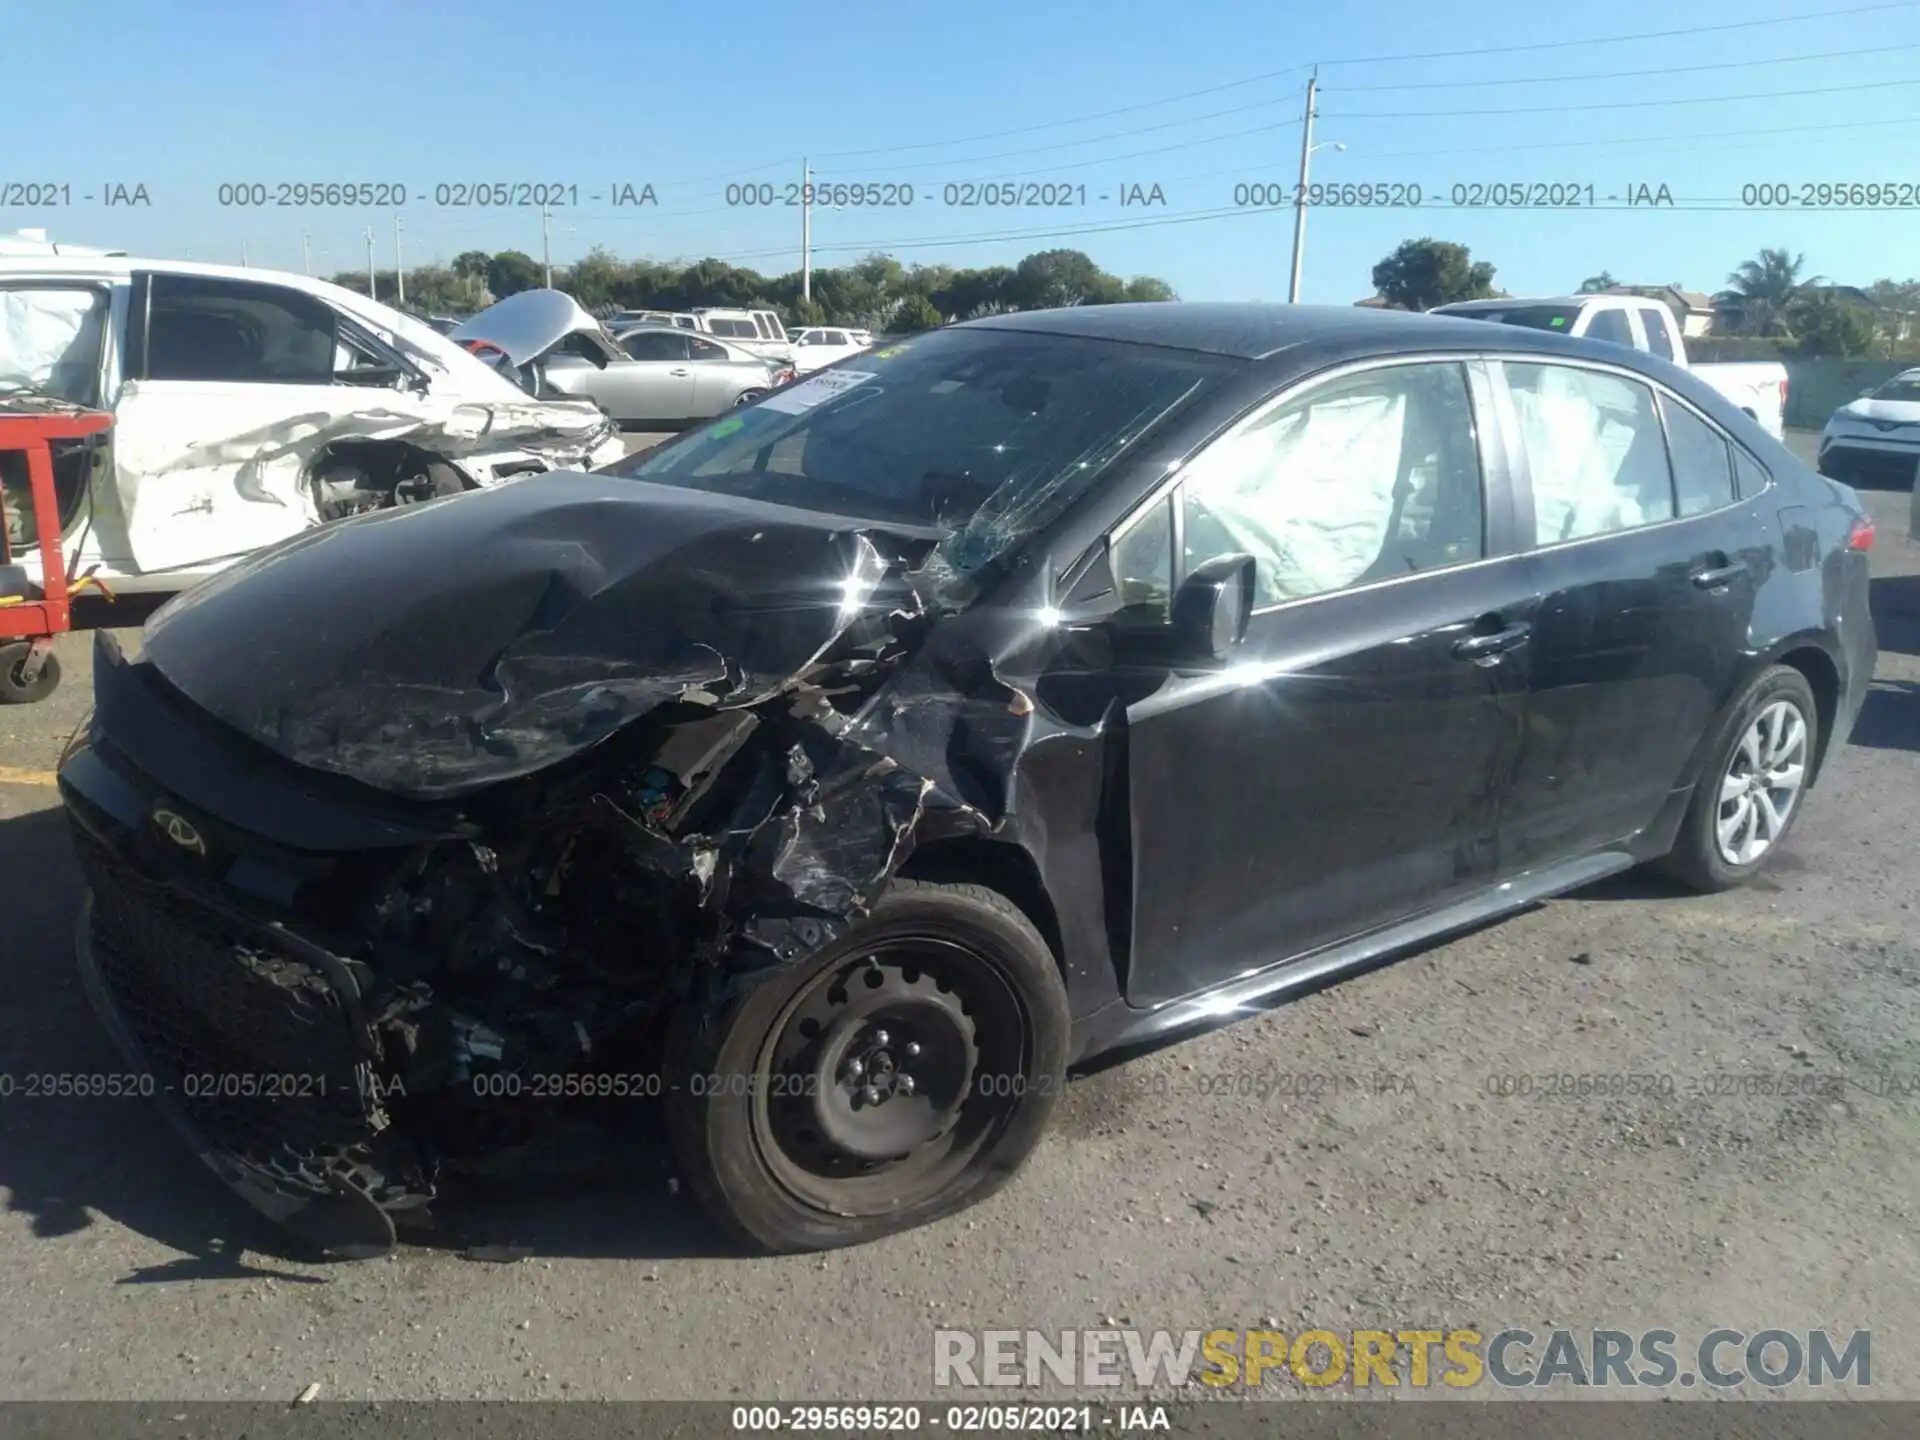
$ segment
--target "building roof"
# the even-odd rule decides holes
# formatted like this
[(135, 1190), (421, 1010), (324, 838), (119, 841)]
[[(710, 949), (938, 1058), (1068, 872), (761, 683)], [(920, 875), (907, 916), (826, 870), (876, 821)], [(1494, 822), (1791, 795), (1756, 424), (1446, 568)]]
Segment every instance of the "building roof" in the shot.
[(1644, 285), (1623, 285), (1608, 286), (1601, 294), (1627, 294), (1664, 300), (1678, 308), (1693, 312), (1708, 312), (1714, 308), (1713, 298), (1706, 293), (1691, 291), (1674, 284)]

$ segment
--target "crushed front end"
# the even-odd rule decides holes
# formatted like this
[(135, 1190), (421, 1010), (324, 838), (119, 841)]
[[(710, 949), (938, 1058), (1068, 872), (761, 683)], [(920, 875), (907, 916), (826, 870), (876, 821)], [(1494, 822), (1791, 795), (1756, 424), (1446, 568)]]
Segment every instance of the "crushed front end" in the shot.
[[(96, 649), (94, 718), (61, 763), (60, 782), (90, 894), (80, 944), (83, 975), (104, 1020), (200, 1155), (254, 1206), (322, 1249), (344, 1256), (381, 1254), (456, 1174), (498, 1173), (518, 1155), (547, 1170), (558, 1131), (639, 1123), (635, 1103), (661, 1096), (667, 1026), (681, 1007), (705, 1005), (830, 942), (875, 898), (917, 837), (984, 824), (937, 758), (963, 700), (924, 678), (877, 723), (861, 713), (933, 623), (906, 590), (856, 616), (840, 587), (824, 629), (799, 635), (790, 674), (721, 653), (709, 674), (675, 660), (634, 678), (617, 721), (602, 716), (527, 762), (532, 737), (566, 733), (565, 716), (534, 727), (513, 713), (495, 728), (447, 726), (385, 745), (341, 744), (362, 778), (289, 759), (189, 697), (151, 655), (130, 662), (104, 634)], [(834, 566), (874, 594), (889, 568), (864, 538), (840, 545)], [(1011, 735), (1026, 723), (998, 692), (984, 706)], [(396, 778), (410, 755), (416, 794), (363, 777)], [(451, 784), (463, 765), (486, 783)], [(308, 743), (316, 718), (288, 728)], [(595, 690), (576, 709), (613, 704)], [(414, 728), (392, 710), (380, 725)]]

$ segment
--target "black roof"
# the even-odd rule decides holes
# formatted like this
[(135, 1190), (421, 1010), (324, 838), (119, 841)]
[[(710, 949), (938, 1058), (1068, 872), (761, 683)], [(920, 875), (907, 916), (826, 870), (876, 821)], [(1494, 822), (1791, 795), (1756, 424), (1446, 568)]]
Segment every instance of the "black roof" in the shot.
[(1143, 302), (1008, 313), (966, 322), (966, 327), (1021, 330), (1163, 346), (1256, 361), (1302, 345), (1334, 346), (1356, 354), (1412, 349), (1471, 349), (1576, 351), (1621, 360), (1621, 348), (1588, 349), (1596, 343), (1469, 318), (1341, 306), (1243, 302)]

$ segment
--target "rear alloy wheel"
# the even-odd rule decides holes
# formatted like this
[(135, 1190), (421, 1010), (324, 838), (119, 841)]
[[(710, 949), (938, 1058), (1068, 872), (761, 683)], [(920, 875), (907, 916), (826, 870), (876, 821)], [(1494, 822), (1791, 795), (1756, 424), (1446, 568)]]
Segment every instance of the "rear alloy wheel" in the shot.
[(0, 646), (0, 704), (19, 704), (34, 703), (50, 695), (60, 683), (61, 669), (57, 655), (50, 652), (42, 656), (40, 668), (32, 681), (26, 679), (26, 666), (32, 642), (20, 641)]
[(740, 408), (759, 403), (770, 392), (763, 389), (743, 391), (734, 402), (734, 408)]
[(1709, 765), (1704, 769), (1674, 848), (1663, 867), (1694, 888), (1716, 892), (1749, 880), (1777, 850), (1798, 816), (1812, 774), (1818, 736), (1818, 711), (1805, 676), (1789, 666), (1774, 666), (1758, 679), (1721, 726)]
[(700, 1203), (754, 1249), (790, 1253), (859, 1244), (949, 1215), (985, 1198), (1010, 1179), (1038, 1143), (1063, 1082), (1069, 1031), (1066, 998), (1052, 954), (1026, 917), (1005, 897), (979, 886), (896, 881), (871, 916), (817, 955), (749, 989), (718, 1014), (678, 1016), (669, 1048), (668, 1122), (683, 1173)]

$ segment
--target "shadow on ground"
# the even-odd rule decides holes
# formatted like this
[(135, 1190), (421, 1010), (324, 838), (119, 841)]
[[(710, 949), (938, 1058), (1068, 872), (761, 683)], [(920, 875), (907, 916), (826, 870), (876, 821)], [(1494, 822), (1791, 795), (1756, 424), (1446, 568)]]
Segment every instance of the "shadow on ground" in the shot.
[[(309, 1282), (315, 1278), (274, 1264), (318, 1259), (248, 1207), (199, 1162), (147, 1099), (29, 1095), (58, 1087), (43, 1077), (133, 1074), (91, 1011), (73, 960), (74, 921), (82, 891), (63, 815), (57, 805), (0, 820), (0, 875), (6, 875), (7, 942), (0, 950), (0, 1084), (12, 1092), (0, 1097), (0, 1192), (10, 1213), (29, 1216), (33, 1236), (51, 1240), (83, 1231), (103, 1218), (181, 1253), (177, 1258), (123, 1275), (120, 1284), (268, 1276)], [(678, 1186), (655, 1123), (638, 1111), (620, 1136), (597, 1131), (598, 1147), (568, 1147), (572, 1132), (555, 1132), (549, 1172), (495, 1177), (448, 1187), (433, 1231), (407, 1234), (408, 1242), (483, 1259), (585, 1257), (661, 1258), (735, 1253)]]

